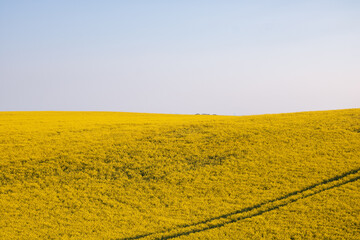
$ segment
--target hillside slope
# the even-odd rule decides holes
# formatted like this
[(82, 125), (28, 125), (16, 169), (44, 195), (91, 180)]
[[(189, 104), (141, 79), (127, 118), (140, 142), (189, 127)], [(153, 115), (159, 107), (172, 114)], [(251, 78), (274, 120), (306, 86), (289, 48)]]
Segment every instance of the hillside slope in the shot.
[(176, 115), (128, 113), (90, 112), (0, 112), (0, 239), (229, 239), (339, 239), (360, 239), (360, 109), (343, 110), (235, 117), (230, 116)]

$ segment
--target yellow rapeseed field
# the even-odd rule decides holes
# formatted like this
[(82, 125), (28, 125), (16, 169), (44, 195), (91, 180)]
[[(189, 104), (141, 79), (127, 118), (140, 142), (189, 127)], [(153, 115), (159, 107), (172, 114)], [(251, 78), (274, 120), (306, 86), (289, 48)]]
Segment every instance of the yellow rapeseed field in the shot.
[(178, 115), (96, 112), (0, 112), (0, 239), (227, 239), (360, 239), (360, 109), (249, 116)]

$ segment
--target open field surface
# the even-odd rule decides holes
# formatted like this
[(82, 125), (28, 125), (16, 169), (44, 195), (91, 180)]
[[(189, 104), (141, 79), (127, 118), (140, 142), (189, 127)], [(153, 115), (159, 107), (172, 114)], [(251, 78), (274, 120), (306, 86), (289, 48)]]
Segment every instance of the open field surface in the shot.
[(235, 117), (231, 116), (176, 115), (127, 113), (87, 112), (0, 112), (0, 239), (335, 239), (360, 239), (360, 109)]

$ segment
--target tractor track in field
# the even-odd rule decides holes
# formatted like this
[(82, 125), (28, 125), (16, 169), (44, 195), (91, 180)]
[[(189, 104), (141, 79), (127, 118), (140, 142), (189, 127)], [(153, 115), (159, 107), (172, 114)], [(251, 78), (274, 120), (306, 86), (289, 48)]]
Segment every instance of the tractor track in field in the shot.
[(292, 192), (280, 197), (258, 204), (229, 213), (215, 217), (210, 218), (196, 223), (182, 225), (159, 232), (148, 233), (131, 237), (116, 239), (119, 240), (151, 239), (170, 239), (212, 229), (221, 227), (234, 222), (251, 218), (280, 208), (302, 199), (304, 199), (328, 190), (356, 181), (360, 179), (360, 168), (352, 170), (309, 186), (300, 190)]

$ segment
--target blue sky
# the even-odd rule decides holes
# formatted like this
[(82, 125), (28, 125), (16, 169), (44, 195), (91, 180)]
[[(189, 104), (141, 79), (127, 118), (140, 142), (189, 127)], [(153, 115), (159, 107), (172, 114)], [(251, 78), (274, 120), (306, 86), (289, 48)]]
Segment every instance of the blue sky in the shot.
[(103, 111), (166, 113), (208, 113), (240, 115), (348, 108), (360, 107), (360, 1), (155, 1), (66, 1), (0, 1), (0, 111), (41, 110)]

